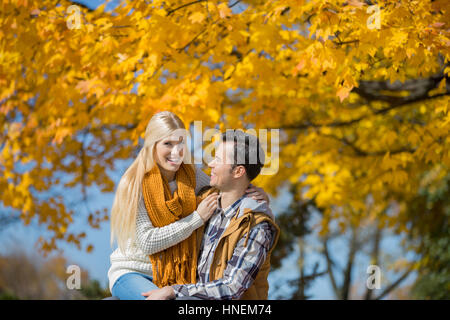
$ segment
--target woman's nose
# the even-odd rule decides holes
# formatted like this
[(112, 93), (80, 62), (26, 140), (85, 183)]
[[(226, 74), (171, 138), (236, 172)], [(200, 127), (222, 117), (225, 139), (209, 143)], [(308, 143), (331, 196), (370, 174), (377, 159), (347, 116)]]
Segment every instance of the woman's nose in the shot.
[(172, 148), (171, 153), (171, 155), (174, 156), (179, 156), (181, 157), (183, 153), (183, 149), (180, 145), (176, 145)]

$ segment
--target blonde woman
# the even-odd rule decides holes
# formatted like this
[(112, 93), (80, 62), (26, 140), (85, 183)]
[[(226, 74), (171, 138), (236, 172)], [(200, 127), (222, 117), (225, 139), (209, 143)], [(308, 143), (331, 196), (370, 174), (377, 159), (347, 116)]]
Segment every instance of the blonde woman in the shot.
[[(172, 284), (196, 283), (197, 250), (200, 245), (198, 238), (199, 228), (211, 217), (217, 206), (217, 194), (213, 193), (200, 202), (198, 192), (209, 185), (210, 178), (188, 160), (190, 156), (185, 144), (186, 139), (184, 123), (175, 114), (166, 111), (155, 114), (148, 123), (145, 134), (144, 145), (137, 157), (122, 177), (117, 188), (111, 214), (111, 243), (117, 239), (118, 248), (110, 255), (111, 266), (108, 272), (109, 284), (112, 295), (120, 299), (131, 300), (144, 300), (142, 293)], [(252, 186), (247, 191), (247, 195), (261, 201), (269, 201), (263, 190)]]

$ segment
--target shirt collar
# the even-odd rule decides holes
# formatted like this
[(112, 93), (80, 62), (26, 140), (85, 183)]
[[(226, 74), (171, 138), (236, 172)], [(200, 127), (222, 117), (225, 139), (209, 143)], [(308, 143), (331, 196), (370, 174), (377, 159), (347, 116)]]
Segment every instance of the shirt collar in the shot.
[(221, 199), (222, 193), (220, 193), (218, 199), (217, 198), (218, 203), (218, 207), (219, 211), (225, 215), (226, 217), (231, 218), (235, 213), (237, 209), (239, 209), (241, 202), (246, 195), (247, 194), (245, 194), (238, 199), (231, 205), (224, 209), (221, 206)]

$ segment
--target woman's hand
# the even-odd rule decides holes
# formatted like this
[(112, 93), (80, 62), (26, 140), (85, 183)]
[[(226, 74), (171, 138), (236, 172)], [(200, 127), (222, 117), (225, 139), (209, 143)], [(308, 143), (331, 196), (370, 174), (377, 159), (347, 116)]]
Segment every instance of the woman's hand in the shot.
[(259, 202), (266, 201), (268, 205), (270, 202), (270, 200), (268, 196), (263, 189), (250, 184), (248, 188), (246, 189), (247, 197), (250, 197), (258, 201)]
[(216, 193), (212, 193), (203, 200), (199, 205), (196, 210), (204, 222), (208, 221), (208, 220), (212, 215), (217, 207), (217, 202), (218, 194)]

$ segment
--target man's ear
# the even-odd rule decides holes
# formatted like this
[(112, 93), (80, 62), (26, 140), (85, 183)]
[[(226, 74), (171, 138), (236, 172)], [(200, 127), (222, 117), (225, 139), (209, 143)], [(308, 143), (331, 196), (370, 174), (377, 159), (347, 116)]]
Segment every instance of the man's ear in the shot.
[(237, 166), (234, 170), (234, 175), (233, 173), (234, 178), (239, 178), (244, 175), (246, 174), (246, 170), (244, 166)]

